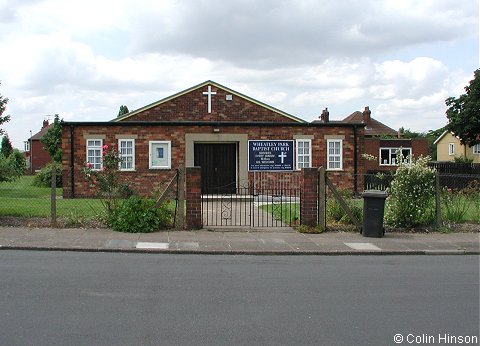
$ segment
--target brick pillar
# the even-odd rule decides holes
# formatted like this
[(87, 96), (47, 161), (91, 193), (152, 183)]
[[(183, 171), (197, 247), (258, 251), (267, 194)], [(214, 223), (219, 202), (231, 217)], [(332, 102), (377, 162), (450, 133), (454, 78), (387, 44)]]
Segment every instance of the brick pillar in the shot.
[(318, 168), (302, 168), (302, 190), (300, 203), (301, 205), (301, 224), (308, 226), (313, 227), (317, 226), (317, 222), (318, 218), (317, 215), (318, 211), (317, 204), (318, 182)]
[(186, 199), (186, 229), (201, 229), (203, 226), (202, 218), (201, 197), (201, 167), (187, 167), (185, 176), (186, 182), (186, 191), (185, 195)]

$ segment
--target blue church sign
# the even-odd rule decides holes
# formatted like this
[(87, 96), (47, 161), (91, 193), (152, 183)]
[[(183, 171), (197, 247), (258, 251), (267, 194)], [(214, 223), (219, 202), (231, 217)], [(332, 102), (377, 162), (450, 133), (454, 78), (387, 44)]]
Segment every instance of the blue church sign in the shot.
[(248, 140), (248, 171), (294, 171), (294, 140)]

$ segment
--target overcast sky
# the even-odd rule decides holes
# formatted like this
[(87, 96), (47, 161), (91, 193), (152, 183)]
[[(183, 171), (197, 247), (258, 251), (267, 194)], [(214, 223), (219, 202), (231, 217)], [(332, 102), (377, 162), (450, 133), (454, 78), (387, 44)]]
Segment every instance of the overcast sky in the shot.
[(442, 127), (446, 122), (444, 100), (449, 96), (458, 96), (473, 77), (473, 71), (479, 67), (479, 0), (230, 0), (226, 1), (194, 0), (88, 0), (76, 1), (54, 0), (0, 0), (0, 94), (9, 98), (7, 112), (13, 119), (5, 126), (14, 146), (23, 149), (23, 141), (39, 130), (46, 115), (58, 113), (66, 121), (106, 121), (115, 117), (124, 103), (131, 111), (210, 79), (308, 121), (316, 119), (325, 107), (329, 107), (331, 119), (341, 119), (369, 104), (373, 117), (396, 129), (402, 126), (419, 132)]

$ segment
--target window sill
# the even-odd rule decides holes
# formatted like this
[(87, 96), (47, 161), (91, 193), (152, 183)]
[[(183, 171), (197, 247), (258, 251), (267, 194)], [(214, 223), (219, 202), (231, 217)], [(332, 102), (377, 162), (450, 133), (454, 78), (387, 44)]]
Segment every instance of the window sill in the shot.
[(150, 170), (167, 170), (171, 169), (171, 167), (149, 167)]

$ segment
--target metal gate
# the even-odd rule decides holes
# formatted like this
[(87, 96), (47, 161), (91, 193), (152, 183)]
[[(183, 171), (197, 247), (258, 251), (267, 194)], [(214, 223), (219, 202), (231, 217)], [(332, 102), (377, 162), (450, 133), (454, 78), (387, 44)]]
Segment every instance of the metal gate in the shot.
[(251, 186), (247, 183), (237, 187), (235, 183), (228, 186), (208, 187), (202, 195), (202, 205), (203, 225), (213, 227), (247, 227), (254, 228), (267, 227), (271, 228), (276, 227), (289, 227), (300, 223), (300, 188), (294, 188), (279, 187), (271, 188), (259, 187)]

